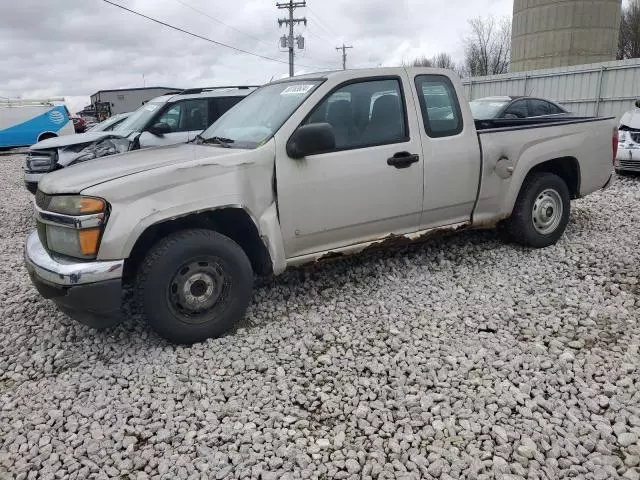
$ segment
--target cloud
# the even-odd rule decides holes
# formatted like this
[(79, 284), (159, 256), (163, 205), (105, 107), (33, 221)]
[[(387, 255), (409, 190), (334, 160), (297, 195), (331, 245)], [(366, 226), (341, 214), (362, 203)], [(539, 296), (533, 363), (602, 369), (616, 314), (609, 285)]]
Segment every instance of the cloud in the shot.
[[(287, 54), (278, 47), (278, 39), (286, 30), (278, 27), (277, 18), (285, 16), (286, 11), (276, 9), (274, 3), (257, 0), (230, 3), (220, 0), (114, 0), (122, 5), (206, 37), (279, 60), (284, 63), (263, 60), (197, 39), (154, 23), (101, 1), (22, 0), (3, 6), (0, 18), (0, 96), (59, 96), (78, 97), (73, 101), (80, 103), (100, 89), (143, 86), (143, 73), (147, 86), (191, 87), (233, 83), (259, 84), (288, 75)], [(295, 10), (296, 17), (306, 16), (309, 24), (295, 29), (306, 38), (306, 50), (296, 52), (297, 73), (341, 68), (341, 56), (334, 48), (344, 41), (355, 48), (348, 51), (348, 66), (353, 68), (398, 65), (419, 55), (431, 56), (443, 50), (461, 58), (461, 37), (466, 33), (467, 19), (486, 14), (509, 15), (513, 6), (511, 0), (452, 0), (445, 2), (438, 0), (321, 0), (307, 0), (308, 8)]]

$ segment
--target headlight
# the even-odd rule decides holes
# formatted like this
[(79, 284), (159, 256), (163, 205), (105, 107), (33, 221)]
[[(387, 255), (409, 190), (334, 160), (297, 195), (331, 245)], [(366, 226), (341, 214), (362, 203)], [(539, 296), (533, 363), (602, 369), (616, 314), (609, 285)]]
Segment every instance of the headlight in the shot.
[(94, 228), (79, 230), (72, 228), (47, 225), (46, 230), (47, 246), (53, 251), (65, 255), (81, 258), (94, 258), (97, 253), (100, 236), (101, 232), (100, 228)]
[(68, 215), (86, 215), (105, 212), (105, 204), (104, 200), (95, 197), (75, 196), (52, 196), (47, 210), (53, 212)]
[(90, 259), (95, 258), (98, 252), (99, 244), (107, 212), (106, 202), (100, 198), (76, 195), (46, 196), (46, 206), (39, 206), (46, 209), (39, 212), (41, 238), (45, 236), (47, 248), (54, 252), (73, 257)]

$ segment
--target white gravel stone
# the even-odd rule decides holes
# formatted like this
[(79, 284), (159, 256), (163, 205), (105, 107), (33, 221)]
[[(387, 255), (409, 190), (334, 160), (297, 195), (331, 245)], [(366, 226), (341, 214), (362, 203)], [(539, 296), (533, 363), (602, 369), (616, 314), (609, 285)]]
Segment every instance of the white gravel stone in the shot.
[(622, 432), (618, 434), (617, 439), (619, 444), (623, 447), (627, 447), (638, 442), (638, 437), (635, 433), (623, 432)]
[(220, 478), (255, 479), (368, 478), (389, 479), (594, 478), (639, 480), (640, 386), (637, 361), (640, 341), (640, 307), (638, 277), (640, 261), (640, 177), (620, 178), (607, 190), (574, 202), (568, 231), (556, 246), (538, 250), (502, 244), (495, 232), (468, 232), (410, 247), (370, 253), (286, 273), (277, 279), (258, 280), (247, 318), (236, 333), (187, 348), (171, 345), (158, 338), (127, 306), (124, 324), (100, 333), (70, 320), (34, 290), (21, 259), (24, 239), (33, 226), (32, 196), (25, 191), (21, 176), (22, 156), (0, 156), (4, 175), (0, 176), (0, 365), (0, 471), (9, 478), (90, 478), (173, 479)]

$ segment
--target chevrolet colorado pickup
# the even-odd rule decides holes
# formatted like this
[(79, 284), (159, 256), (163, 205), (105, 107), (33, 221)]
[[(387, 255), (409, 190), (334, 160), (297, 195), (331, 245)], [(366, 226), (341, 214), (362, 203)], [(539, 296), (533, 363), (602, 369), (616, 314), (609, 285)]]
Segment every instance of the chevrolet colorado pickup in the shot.
[(26, 267), (38, 291), (74, 319), (101, 329), (120, 320), (123, 285), (132, 287), (134, 300), (154, 330), (172, 342), (191, 343), (224, 334), (242, 317), (252, 297), (254, 275), (278, 275), (288, 268), (361, 251), (389, 241), (418, 240), (446, 230), (499, 227), (511, 240), (537, 249), (554, 244), (562, 235), (569, 220), (570, 201), (609, 186), (618, 142), (614, 118), (572, 118), (474, 121), (459, 80), (451, 71), (422, 68), (388, 68), (312, 74), (274, 82), (253, 92), (190, 143), (129, 152), (51, 173), (41, 180), (35, 199), (37, 228), (25, 242)]

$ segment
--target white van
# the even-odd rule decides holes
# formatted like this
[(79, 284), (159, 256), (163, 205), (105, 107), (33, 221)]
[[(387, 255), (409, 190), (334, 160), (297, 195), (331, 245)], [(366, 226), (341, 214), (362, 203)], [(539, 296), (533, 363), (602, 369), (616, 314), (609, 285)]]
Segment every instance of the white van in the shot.
[(7, 148), (29, 146), (42, 140), (75, 133), (74, 127), (69, 112), (64, 104), (60, 104), (65, 98), (37, 99), (0, 99), (0, 148)]

